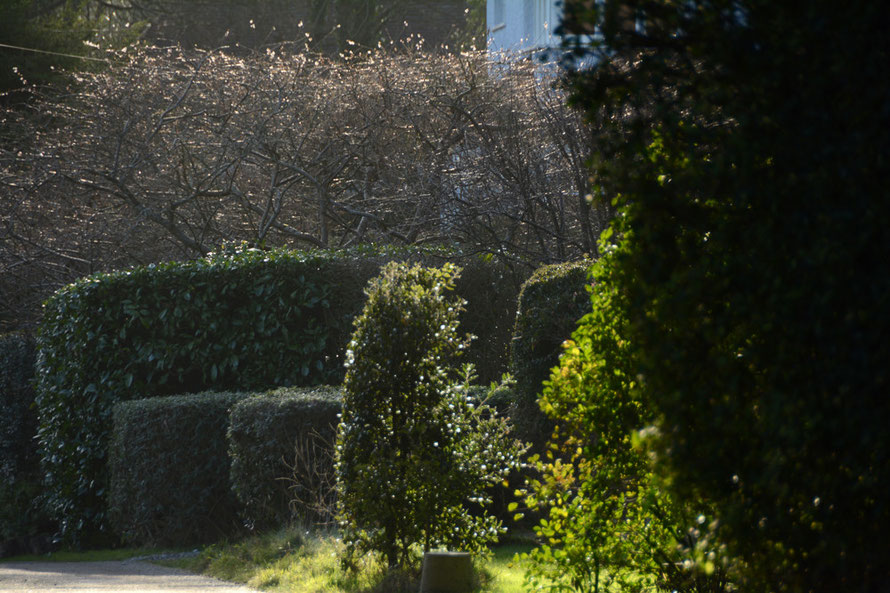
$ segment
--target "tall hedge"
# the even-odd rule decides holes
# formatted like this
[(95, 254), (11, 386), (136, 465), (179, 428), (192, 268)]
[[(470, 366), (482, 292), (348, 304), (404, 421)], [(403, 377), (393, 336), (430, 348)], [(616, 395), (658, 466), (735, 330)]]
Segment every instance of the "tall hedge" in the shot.
[(511, 413), (515, 424), (523, 437), (540, 448), (549, 435), (549, 425), (538, 407), (538, 397), (543, 389), (543, 382), (549, 378), (551, 369), (558, 364), (563, 343), (570, 338), (579, 321), (590, 309), (590, 301), (588, 271), (593, 262), (583, 261), (543, 266), (537, 270), (525, 281), (520, 290), (511, 347), (510, 369), (516, 381), (517, 400)]
[(334, 387), (321, 386), (309, 388), (283, 388), (241, 401), (232, 410), (228, 434), (232, 488), (244, 508), (244, 518), (255, 527), (278, 526), (294, 522), (330, 521), (333, 510), (333, 459), (336, 430), (342, 405), (342, 389)]
[(213, 541), (235, 532), (240, 525), (238, 502), (230, 489), (228, 452), (226, 435), (232, 406), (249, 394), (228, 392), (199, 394), (146, 399), (118, 403), (114, 408), (109, 464), (110, 478), (109, 515), (113, 530), (130, 544), (182, 546)]
[[(64, 288), (47, 301), (39, 333), (38, 405), (40, 410), (40, 438), (47, 475), (49, 506), (61, 522), (62, 533), (71, 544), (86, 538), (97, 543), (108, 537), (105, 518), (106, 460), (111, 406), (117, 401), (207, 390), (254, 390), (338, 381), (343, 375), (342, 361), (353, 317), (362, 309), (364, 284), (377, 273), (382, 264), (392, 259), (441, 260), (457, 255), (439, 250), (412, 252), (394, 249), (366, 249), (344, 253), (329, 251), (303, 252), (284, 250), (265, 251), (235, 247), (192, 262), (170, 263), (90, 276)], [(497, 264), (472, 259), (479, 280), (463, 287), (470, 303), (510, 302), (517, 288), (513, 275)], [(486, 348), (473, 351), (502, 353), (493, 357), (479, 356), (490, 377), (503, 370), (507, 323), (512, 312), (508, 307), (497, 315), (488, 311), (467, 323), (468, 330), (488, 338)]]

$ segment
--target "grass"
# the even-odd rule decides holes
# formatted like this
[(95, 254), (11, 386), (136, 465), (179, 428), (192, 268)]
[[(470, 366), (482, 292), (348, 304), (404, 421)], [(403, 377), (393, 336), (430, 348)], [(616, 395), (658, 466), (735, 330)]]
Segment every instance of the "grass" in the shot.
[[(345, 572), (339, 560), (343, 544), (332, 534), (312, 534), (291, 529), (254, 537), (238, 542), (210, 546), (195, 557), (164, 561), (162, 563), (230, 581), (244, 583), (251, 587), (273, 592), (326, 593), (375, 593), (419, 590), (418, 579), (401, 575), (387, 574), (380, 563), (371, 558), (366, 559), (357, 572)], [(513, 563), (514, 554), (530, 550), (530, 545), (512, 544), (497, 547), (490, 558), (477, 563), (480, 593), (510, 593), (522, 590), (524, 570)]]

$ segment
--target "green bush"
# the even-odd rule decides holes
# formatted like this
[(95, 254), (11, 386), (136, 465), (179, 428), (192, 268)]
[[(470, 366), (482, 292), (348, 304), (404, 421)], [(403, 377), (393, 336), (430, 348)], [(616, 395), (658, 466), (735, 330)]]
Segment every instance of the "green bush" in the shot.
[(109, 462), (110, 483), (109, 516), (112, 527), (126, 542), (138, 545), (182, 546), (213, 541), (233, 533), (239, 526), (239, 505), (230, 487), (228, 451), (226, 437), (231, 407), (249, 395), (244, 393), (208, 392), (199, 394), (146, 399), (119, 403), (114, 406)]
[(63, 534), (73, 543), (80, 537), (106, 537), (103, 493), (107, 486), (105, 460), (113, 403), (122, 400), (205, 390), (250, 389), (323, 380), (325, 372), (326, 323), (328, 286), (319, 270), (323, 256), (293, 252), (239, 251), (188, 263), (171, 263), (88, 277), (59, 291), (47, 302), (39, 333), (38, 402), (40, 410), (40, 438), (49, 479), (49, 504), (61, 522)]
[(31, 536), (55, 529), (42, 506), (41, 493), (42, 476), (36, 442), (37, 422), (33, 386), (35, 355), (35, 343), (28, 335), (16, 334), (0, 335), (0, 541), (16, 537)]
[[(714, 518), (704, 507), (689, 509), (676, 504), (656, 480), (639, 430), (655, 420), (651, 406), (641, 397), (634, 368), (633, 347), (625, 338), (628, 323), (619, 305), (620, 299), (608, 286), (609, 255), (595, 264), (597, 282), (592, 291), (592, 310), (581, 321), (546, 383), (540, 401), (542, 410), (558, 424), (545, 456), (531, 458), (538, 473), (529, 482), (528, 507), (542, 516), (534, 530), (542, 543), (528, 555), (527, 575), (534, 590), (622, 592), (659, 590), (692, 593), (724, 593), (728, 571), (709, 536), (707, 523)], [(709, 563), (705, 570), (697, 570), (694, 560), (702, 558)]]
[(535, 271), (520, 290), (511, 347), (510, 369), (516, 382), (517, 400), (510, 414), (521, 436), (534, 444), (540, 451), (553, 426), (541, 414), (537, 401), (552, 367), (558, 363), (563, 344), (572, 334), (581, 318), (590, 310), (588, 271), (592, 261), (581, 261), (544, 266)]
[(453, 294), (458, 271), (451, 263), (437, 269), (393, 263), (385, 266), (380, 276), (370, 283), (366, 305), (357, 320), (347, 359), (343, 412), (337, 440), (337, 483), (339, 511), (349, 560), (370, 551), (381, 553), (390, 568), (410, 568), (416, 564), (415, 552), (441, 545), (476, 552), (500, 533), (499, 522), (483, 511), (472, 516), (465, 505), (486, 502), (485, 486), (503, 481), (517, 462), (522, 449), (507, 437), (507, 423), (469, 395), (469, 371), (461, 384), (454, 365), (458, 355), (466, 348), (467, 340), (458, 336), (457, 325), (464, 302)]
[(342, 405), (342, 389), (333, 387), (283, 388), (239, 402), (232, 410), (228, 434), (232, 488), (244, 508), (244, 515), (250, 525), (257, 527), (278, 527), (296, 522), (305, 524), (330, 521), (334, 511), (333, 492), (334, 482), (333, 467), (335, 434)]
[[(366, 248), (345, 252), (322, 251), (312, 252), (246, 249), (242, 246), (229, 247), (198, 261), (164, 264), (92, 276), (65, 287), (48, 300), (39, 333), (38, 401), (41, 419), (39, 432), (49, 479), (48, 500), (52, 511), (61, 521), (62, 533), (71, 544), (82, 538), (101, 540), (107, 536), (103, 492), (107, 486), (105, 463), (112, 405), (117, 401), (208, 390), (263, 390), (279, 386), (308, 385), (339, 381), (343, 375), (342, 356), (349, 338), (349, 328), (364, 299), (363, 287), (387, 260), (402, 259), (441, 261), (457, 254), (442, 250), (411, 251), (389, 248)], [(479, 285), (472, 298), (482, 306), (500, 302), (509, 303), (516, 291), (508, 273), (495, 263), (471, 259)], [(506, 309), (499, 314), (485, 313), (472, 318), (471, 330), (495, 340), (505, 340), (503, 327), (512, 312)], [(503, 357), (489, 356), (485, 352), (505, 352), (504, 344), (494, 345), (490, 340), (484, 349), (472, 349), (493, 375), (502, 372)]]
[(890, 337), (890, 256), (889, 77), (882, 75), (890, 58), (885, 3), (861, 2), (846, 6), (827, 0), (793, 3), (752, 0), (689, 3), (685, 0), (630, 3), (643, 27), (606, 27), (610, 14), (597, 3), (567, 0), (566, 24), (589, 49), (594, 27), (605, 32), (596, 42), (596, 65), (574, 78), (574, 102), (601, 123), (594, 174), (601, 195), (620, 208), (609, 249), (619, 250), (610, 289), (625, 296), (621, 306), (637, 356), (634, 371), (659, 420), (659, 466), (677, 499), (712, 503), (717, 513), (720, 539), (746, 568), (738, 590), (780, 592), (883, 591), (890, 582), (890, 515), (886, 499), (890, 488)]

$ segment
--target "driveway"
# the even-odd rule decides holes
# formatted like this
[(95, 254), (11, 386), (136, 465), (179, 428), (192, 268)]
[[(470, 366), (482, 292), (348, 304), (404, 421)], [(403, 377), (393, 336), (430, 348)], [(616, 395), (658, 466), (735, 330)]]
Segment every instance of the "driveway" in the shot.
[(0, 592), (53, 593), (68, 591), (79, 593), (105, 593), (119, 591), (138, 593), (196, 593), (200, 592), (239, 593), (256, 593), (253, 589), (186, 572), (180, 569), (164, 567), (139, 560), (91, 562), (26, 562), (0, 563)]

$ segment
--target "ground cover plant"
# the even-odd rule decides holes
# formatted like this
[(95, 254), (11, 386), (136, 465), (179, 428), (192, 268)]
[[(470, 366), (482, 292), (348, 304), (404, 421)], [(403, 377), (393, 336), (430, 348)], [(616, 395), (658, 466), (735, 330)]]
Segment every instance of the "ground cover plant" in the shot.
[[(358, 572), (345, 572), (339, 560), (344, 550), (344, 543), (335, 533), (308, 532), (295, 527), (256, 536), (237, 542), (222, 543), (205, 548), (196, 556), (160, 562), (229, 581), (240, 582), (264, 591), (314, 593), (406, 593), (417, 590), (418, 581), (402, 582), (403, 588), (393, 587), (392, 581), (386, 581), (385, 563), (370, 560), (362, 565)], [(528, 551), (529, 544), (507, 544), (493, 548), (489, 557), (476, 563), (479, 593), (514, 593), (522, 587), (523, 573), (521, 566), (513, 561), (516, 554)]]
[(508, 425), (485, 402), (474, 399), (470, 393), (471, 368), (457, 374), (456, 359), (468, 345), (468, 337), (458, 335), (458, 321), (464, 302), (453, 294), (459, 270), (449, 263), (439, 269), (391, 263), (368, 285), (366, 307), (356, 319), (348, 352), (342, 417), (337, 436), (336, 466), (339, 519), (345, 545), (345, 561), (353, 564), (372, 552), (380, 555), (390, 570), (411, 572), (418, 566), (419, 553), (437, 547), (481, 553), (501, 532), (499, 521), (484, 510), (489, 498), (484, 487), (503, 482), (518, 463), (523, 447), (508, 435)]

